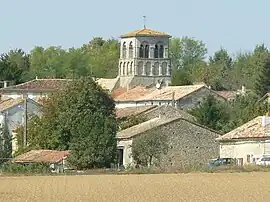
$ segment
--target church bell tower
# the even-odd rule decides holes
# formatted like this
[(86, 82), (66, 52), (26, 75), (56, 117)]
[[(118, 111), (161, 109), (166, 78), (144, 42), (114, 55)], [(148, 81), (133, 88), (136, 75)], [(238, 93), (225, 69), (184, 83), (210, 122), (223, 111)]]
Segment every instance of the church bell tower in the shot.
[(161, 83), (164, 85), (168, 85), (171, 81), (171, 61), (169, 57), (169, 39), (171, 36), (166, 33), (160, 32), (153, 30), (149, 29), (144, 26), (144, 28), (136, 31), (130, 32), (121, 36), (121, 44), (119, 64), (119, 68), (120, 86), (129, 88), (140, 85), (145, 86), (156, 85), (156, 83)]

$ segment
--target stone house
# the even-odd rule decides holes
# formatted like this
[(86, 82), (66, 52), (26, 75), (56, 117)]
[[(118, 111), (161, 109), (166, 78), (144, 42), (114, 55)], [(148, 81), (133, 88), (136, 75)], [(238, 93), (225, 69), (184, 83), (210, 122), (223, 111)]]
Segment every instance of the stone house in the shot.
[(253, 163), (257, 160), (264, 155), (270, 155), (270, 117), (266, 116), (259, 116), (254, 119), (233, 130), (226, 134), (216, 139), (220, 144), (220, 158), (232, 158), (237, 159), (237, 164), (242, 165)]
[[(27, 109), (27, 116), (29, 117), (32, 115), (36, 115), (40, 116), (41, 114), (41, 105), (36, 102), (30, 98), (26, 99), (19, 98), (15, 99), (10, 98), (1, 102), (0, 103), (0, 123), (2, 128), (4, 123), (6, 121), (9, 132), (12, 137), (13, 141), (12, 142), (12, 148), (13, 152), (17, 150), (17, 148), (16, 137), (13, 137), (13, 130), (17, 129), (18, 127), (19, 126), (24, 125), (25, 121), (25, 107), (26, 105)], [(25, 102), (28, 103), (25, 105)]]
[(156, 105), (169, 105), (177, 107), (179, 109), (190, 109), (195, 107), (202, 101), (204, 97), (210, 94), (214, 95), (217, 99), (222, 101), (226, 101), (226, 98), (218, 94), (210, 89), (205, 85), (187, 85), (185, 86), (168, 86), (160, 89), (154, 88), (147, 88), (140, 86), (138, 86), (123, 93), (119, 95), (114, 98), (116, 103), (116, 108), (121, 108), (141, 106)]
[(168, 137), (168, 141), (169, 149), (167, 154), (162, 157), (161, 165), (160, 166), (168, 168), (169, 167), (179, 168), (185, 166), (194, 166), (206, 164), (210, 159), (219, 157), (219, 145), (215, 139), (221, 135), (217, 132), (207, 128), (187, 119), (180, 117), (169, 118), (160, 118), (154, 118), (150, 120), (123, 130), (117, 133), (117, 145), (119, 153), (119, 164), (125, 167), (135, 165), (132, 156), (132, 143), (135, 138), (142, 135), (146, 135), (152, 132), (156, 134), (166, 134)]

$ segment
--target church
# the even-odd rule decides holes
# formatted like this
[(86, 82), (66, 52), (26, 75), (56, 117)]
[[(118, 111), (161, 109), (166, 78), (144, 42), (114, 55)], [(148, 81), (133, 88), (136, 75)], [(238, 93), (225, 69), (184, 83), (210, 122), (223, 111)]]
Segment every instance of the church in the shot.
[(171, 61), (169, 57), (169, 40), (171, 36), (167, 33), (155, 31), (156, 30), (149, 29), (144, 26), (143, 29), (134, 31), (121, 35), (120, 45), (120, 54), (118, 68), (118, 77), (114, 79), (99, 79), (98, 82), (103, 87), (112, 91), (120, 87), (128, 89), (138, 86), (150, 87), (152, 86), (159, 85), (168, 86), (171, 81)]

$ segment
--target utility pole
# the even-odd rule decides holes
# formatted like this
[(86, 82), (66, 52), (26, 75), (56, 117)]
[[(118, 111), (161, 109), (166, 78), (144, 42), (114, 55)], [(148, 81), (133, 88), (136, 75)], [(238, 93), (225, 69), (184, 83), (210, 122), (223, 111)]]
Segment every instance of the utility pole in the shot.
[(25, 149), (27, 146), (27, 107), (28, 109), (27, 104), (27, 94), (24, 94), (24, 130), (23, 145)]

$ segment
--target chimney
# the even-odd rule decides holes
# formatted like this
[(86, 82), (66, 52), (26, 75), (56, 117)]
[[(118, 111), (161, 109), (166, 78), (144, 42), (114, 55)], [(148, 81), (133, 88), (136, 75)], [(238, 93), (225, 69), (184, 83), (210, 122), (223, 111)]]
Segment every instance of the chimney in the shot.
[(175, 107), (175, 91), (173, 91), (172, 96), (172, 106)]
[(241, 90), (242, 94), (245, 94), (246, 92), (245, 86), (243, 85)]
[(268, 125), (269, 123), (270, 125), (270, 115), (269, 117), (270, 112), (267, 112), (265, 116), (262, 117), (262, 126), (264, 127)]
[(3, 87), (5, 88), (8, 87), (8, 81), (3, 81), (4, 85)]

